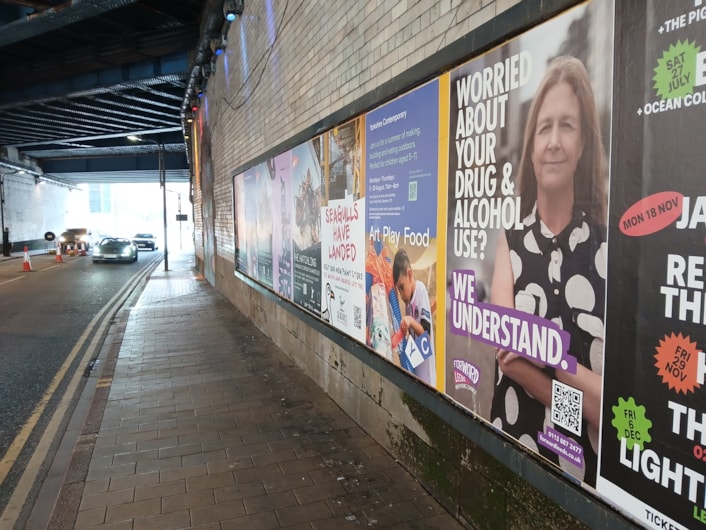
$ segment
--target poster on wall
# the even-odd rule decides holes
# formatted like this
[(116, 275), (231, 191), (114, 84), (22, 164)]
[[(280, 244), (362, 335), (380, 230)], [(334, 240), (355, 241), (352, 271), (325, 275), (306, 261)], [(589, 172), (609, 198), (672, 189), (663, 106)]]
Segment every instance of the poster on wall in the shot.
[(289, 151), (271, 159), (272, 171), (274, 178), (271, 203), (272, 221), (274, 227), (273, 238), (273, 285), (276, 292), (288, 300), (293, 300), (293, 276), (292, 223), (293, 199), (291, 181), (292, 172), (291, 163), (291, 154)]
[(409, 371), (431, 386), (437, 386), (437, 372), (434, 337), (436, 325), (435, 303), (436, 295), (438, 164), (439, 82), (433, 81), (367, 114), (365, 120), (367, 212), (365, 254), (367, 344), (380, 355)]
[(275, 176), (274, 166), (270, 163), (262, 163), (255, 167), (255, 195), (251, 196), (256, 203), (256, 234), (257, 256), (257, 280), (269, 288), (273, 288), (273, 214), (272, 210), (273, 196), (273, 184)]
[(273, 285), (273, 217), (271, 208), (274, 173), (272, 165), (263, 163), (235, 176), (233, 180), (236, 242), (236, 269), (259, 281), (271, 289)]
[(464, 406), (578, 480), (595, 486), (597, 463), (603, 357), (607, 218), (608, 154), (612, 93), (613, 2), (596, 0), (576, 7), (450, 72), (450, 99), (447, 243), (446, 392)]
[(293, 249), (293, 301), (318, 316), (320, 315), (321, 301), (321, 203), (322, 183), (321, 160), (321, 138), (319, 137), (294, 148), (291, 152), (292, 207), (291, 226)]
[(234, 207), (235, 229), (235, 246), (236, 250), (235, 261), (235, 269), (245, 273), (247, 272), (247, 248), (246, 244), (247, 240), (246, 236), (248, 229), (246, 222), (245, 211), (245, 174), (241, 173), (233, 177), (233, 193)]
[(243, 273), (255, 279), (259, 278), (259, 267), (258, 263), (259, 251), (257, 220), (257, 201), (248, 199), (257, 195), (257, 167), (249, 169), (234, 178), (234, 196), (237, 224), (236, 229), (237, 239), (236, 254), (236, 267)]
[(324, 135), (325, 163), (324, 179), (326, 190), (321, 209), (322, 277), (321, 318), (336, 328), (361, 342), (365, 342), (365, 208), (364, 177), (362, 164), (363, 120), (358, 119), (333, 129)]
[(706, 4), (699, 0), (641, 1), (618, 2), (616, 8), (616, 72), (625, 80), (616, 86), (614, 148), (611, 193), (605, 371), (600, 469), (597, 491), (636, 518), (645, 528), (703, 528), (706, 522), (706, 395), (703, 390), (706, 371), (706, 290), (705, 286), (706, 218)]

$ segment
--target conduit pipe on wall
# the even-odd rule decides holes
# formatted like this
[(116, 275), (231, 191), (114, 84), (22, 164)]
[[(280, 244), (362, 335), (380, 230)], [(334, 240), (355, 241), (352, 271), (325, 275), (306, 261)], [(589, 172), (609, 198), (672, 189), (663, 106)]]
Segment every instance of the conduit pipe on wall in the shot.
[(223, 10), (223, 0), (208, 0), (204, 6), (201, 19), (202, 21), (199, 34), (199, 38), (192, 63), (190, 66), (190, 73), (181, 107), (180, 116), (185, 119), (191, 98), (195, 97), (196, 91), (195, 87), (201, 76), (201, 67), (209, 63), (212, 52), (210, 46), (211, 38), (215, 35), (220, 35), (224, 21)]
[[(223, 11), (224, 0), (207, 0), (203, 8), (198, 41), (190, 67), (190, 72), (180, 111), (183, 127), (189, 127), (185, 124), (187, 113), (191, 111), (190, 106), (191, 99), (196, 97), (196, 86), (202, 76), (202, 67), (210, 63), (212, 54), (211, 45), (211, 40), (214, 35), (220, 35), (225, 21)], [(189, 170), (189, 200), (193, 204), (193, 169)], [(190, 142), (187, 142), (186, 151), (187, 164), (191, 166)]]

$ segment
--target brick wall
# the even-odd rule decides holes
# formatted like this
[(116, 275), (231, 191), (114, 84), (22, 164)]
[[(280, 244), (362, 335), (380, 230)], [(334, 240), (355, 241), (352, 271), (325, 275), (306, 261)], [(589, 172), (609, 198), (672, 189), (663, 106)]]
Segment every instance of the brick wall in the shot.
[[(210, 135), (211, 164), (215, 175), (214, 190), (216, 253), (214, 262), (216, 287), (267, 334), (349, 414), (408, 467), (460, 519), (481, 528), (533, 527), (578, 527), (582, 525), (521, 478), (424, 405), (425, 391), (413, 381), (398, 383), (404, 376), (375, 368), (375, 361), (365, 363), (365, 352), (352, 355), (347, 341), (333, 339), (264, 289), (234, 274), (234, 245), (232, 177), (236, 173), (332, 127), (382, 102), (380, 98), (394, 96), (395, 83), (409, 83), (397, 92), (411, 88), (416, 79), (408, 73), (484, 24), (520, 2), (516, 0), (367, 1), (353, 2), (347, 0), (246, 2), (244, 15), (229, 27), (227, 52), (217, 60), (199, 116)], [(200, 207), (202, 199), (197, 189), (195, 196), (196, 245), (202, 245)], [(452, 67), (442, 62), (424, 66), (428, 78)], [(568, 498), (581, 501), (586, 495), (569, 487)], [(534, 19), (539, 3), (524, 1), (520, 7), (533, 5)], [(542, 3), (556, 10), (562, 1)], [(532, 20), (516, 23), (517, 30)], [(413, 396), (404, 387), (414, 388)]]

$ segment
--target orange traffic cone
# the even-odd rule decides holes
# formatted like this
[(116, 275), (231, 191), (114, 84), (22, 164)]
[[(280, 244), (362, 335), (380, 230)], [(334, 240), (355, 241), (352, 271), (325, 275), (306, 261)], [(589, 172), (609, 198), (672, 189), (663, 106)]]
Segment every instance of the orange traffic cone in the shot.
[(85, 243), (81, 242), (80, 245), (80, 256), (86, 256), (87, 254), (85, 247)]
[(61, 253), (62, 248), (60, 243), (57, 243), (56, 253), (55, 260), (56, 263), (63, 263), (62, 252)]
[(28, 272), (32, 271), (31, 263), (28, 252), (28, 247), (24, 245), (24, 256), (23, 271), (27, 271)]

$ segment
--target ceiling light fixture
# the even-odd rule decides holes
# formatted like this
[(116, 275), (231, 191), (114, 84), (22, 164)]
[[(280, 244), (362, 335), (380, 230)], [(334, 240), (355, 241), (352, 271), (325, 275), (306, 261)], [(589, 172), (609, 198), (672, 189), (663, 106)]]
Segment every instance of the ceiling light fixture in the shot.
[(223, 11), (225, 19), (229, 22), (233, 22), (243, 13), (244, 7), (244, 0), (226, 0), (223, 7)]

